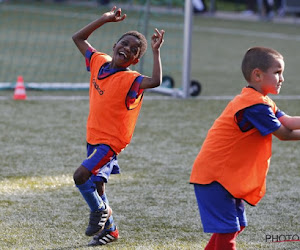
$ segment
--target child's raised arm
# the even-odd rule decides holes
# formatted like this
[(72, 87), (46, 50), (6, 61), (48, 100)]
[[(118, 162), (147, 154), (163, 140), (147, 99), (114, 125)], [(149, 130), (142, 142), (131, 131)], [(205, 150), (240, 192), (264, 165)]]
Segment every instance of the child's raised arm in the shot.
[(86, 51), (89, 47), (93, 47), (88, 43), (87, 39), (94, 31), (103, 25), (108, 22), (117, 22), (122, 21), (126, 18), (126, 14), (122, 15), (121, 9), (114, 6), (111, 10), (111, 11), (105, 13), (99, 18), (89, 24), (75, 33), (72, 37), (73, 40), (76, 45), (81, 53), (85, 56)]
[(160, 53), (160, 49), (164, 41), (164, 35), (165, 31), (161, 30), (155, 29), (155, 33), (153, 35), (151, 39), (151, 43), (153, 55), (153, 66), (152, 77), (144, 77), (144, 78), (140, 86), (141, 89), (145, 89), (152, 88), (156, 87), (160, 85), (162, 81), (162, 70)]

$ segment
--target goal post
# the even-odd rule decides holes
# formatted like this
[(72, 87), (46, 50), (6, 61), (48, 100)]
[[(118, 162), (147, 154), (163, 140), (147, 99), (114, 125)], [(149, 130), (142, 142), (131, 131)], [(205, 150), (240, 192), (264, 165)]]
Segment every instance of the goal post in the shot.
[(192, 36), (192, 23), (193, 17), (192, 4), (192, 0), (185, 0), (184, 15), (184, 27), (183, 31), (184, 35), (183, 46), (183, 54), (182, 75), (182, 80), (183, 94), (183, 98), (188, 98), (190, 95), (190, 84), (191, 62), (191, 58)]
[[(157, 88), (151, 91), (165, 94), (169, 95), (178, 96), (182, 98), (187, 98), (191, 96), (191, 59), (192, 37), (193, 15), (193, 5), (192, 0), (184, 0), (184, 14), (183, 37), (183, 41), (182, 48), (183, 46), (182, 57), (182, 65), (181, 80), (181, 84), (180, 89), (173, 89)], [(143, 30), (144, 34), (148, 34), (149, 24), (149, 16), (151, 5), (151, 0), (146, 0), (144, 8), (144, 16), (145, 14), (144, 21)], [(139, 67), (140, 72), (144, 72), (144, 58), (142, 58), (140, 62)]]
[[(44, 85), (51, 84), (57, 89), (59, 84), (65, 84), (71, 89), (72, 84), (82, 83), (88, 80), (82, 55), (76, 50), (70, 36), (77, 30), (98, 17), (102, 13), (109, 10), (109, 6), (97, 6), (95, 1), (80, 2), (88, 5), (76, 5), (79, 0), (75, 0), (70, 3), (56, 3), (56, 1), (50, 1), (46, 3), (38, 3), (33, 0), (28, 1), (25, 5), (20, 1), (6, 1), (0, 4), (0, 16), (4, 18), (0, 25), (1, 33), (5, 34), (0, 40), (0, 58), (1, 63), (0, 72), (0, 89), (13, 89), (18, 75), (22, 76), (27, 87), (39, 84), (46, 89)], [(89, 39), (92, 45), (100, 51), (111, 53), (113, 44), (119, 36), (129, 30), (139, 30), (147, 36), (155, 27), (166, 29), (165, 43), (162, 50), (163, 78), (171, 78), (172, 86), (166, 94), (186, 98), (193, 95), (190, 88), (194, 85), (191, 79), (191, 54), (193, 7), (192, 0), (165, 0), (161, 1), (153, 0), (123, 0), (120, 7), (131, 14), (122, 23), (105, 25)], [(151, 50), (150, 48), (137, 66), (132, 66), (131, 70), (136, 70), (145, 75), (152, 75), (152, 65)]]

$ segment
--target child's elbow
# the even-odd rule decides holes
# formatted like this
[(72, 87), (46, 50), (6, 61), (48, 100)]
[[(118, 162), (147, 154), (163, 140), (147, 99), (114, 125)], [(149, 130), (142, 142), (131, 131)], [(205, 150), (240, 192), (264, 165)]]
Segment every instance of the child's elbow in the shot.
[(156, 80), (152, 79), (151, 83), (149, 84), (149, 88), (155, 88), (160, 86), (162, 82), (161, 80)]
[(79, 42), (81, 39), (78, 34), (79, 33), (75, 33), (72, 35), (72, 39), (75, 44), (79, 43)]
[(159, 81), (154, 82), (153, 87), (156, 88), (154, 87), (159, 87), (161, 85), (162, 81), (163, 80), (159, 80)]
[(77, 40), (76, 35), (75, 33), (73, 36), (72, 34), (72, 39), (75, 44), (76, 42), (76, 38)]

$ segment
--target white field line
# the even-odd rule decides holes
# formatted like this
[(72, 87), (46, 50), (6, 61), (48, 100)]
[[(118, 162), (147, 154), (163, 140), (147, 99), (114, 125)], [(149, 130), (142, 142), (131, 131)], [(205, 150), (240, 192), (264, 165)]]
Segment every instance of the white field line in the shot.
[[(40, 96), (27, 96), (26, 100), (31, 101), (72, 101), (85, 100), (89, 100), (89, 96), (62, 96), (42, 95)], [(234, 96), (197, 96), (199, 97), (195, 97), (189, 98), (192, 100), (230, 100), (234, 98)], [(170, 100), (183, 99), (181, 98), (177, 98), (172, 96), (156, 95), (151, 95), (149, 96), (144, 96), (144, 100), (146, 101), (159, 100)], [(276, 96), (272, 96), (271, 99), (276, 100), (300, 100), (300, 95), (280, 95)], [(0, 96), (0, 101), (14, 100), (13, 99), (13, 95), (11, 96)]]
[[(264, 38), (285, 40), (296, 41), (300, 41), (300, 35), (289, 34), (269, 32), (263, 32), (255, 31), (240, 29), (234, 29), (218, 27), (200, 27), (194, 26), (193, 29), (194, 32), (206, 32), (220, 34), (234, 35), (238, 36), (255, 37), (259, 37)], [(28, 6), (24, 5), (16, 6), (5, 6), (5, 5), (0, 8), (3, 10), (9, 10), (40, 14), (58, 16), (66, 18), (78, 18), (90, 20), (93, 20), (99, 17), (99, 15), (93, 14), (89, 14), (64, 11), (56, 10), (49, 10), (36, 7)], [(152, 21), (151, 25), (156, 27), (157, 26), (166, 28), (179, 29), (183, 29), (184, 25), (179, 23), (162, 22), (158, 22)], [(124, 22), (135, 24), (139, 20), (128, 19)]]
[(300, 35), (295, 35), (279, 33), (267, 32), (252, 31), (248, 30), (234, 29), (227, 28), (211, 27), (194, 27), (194, 31), (202, 32), (206, 32), (219, 34), (234, 35), (241, 36), (258, 37), (263, 38), (276, 39), (294, 41), (300, 41)]
[[(24, 101), (72, 101), (89, 100), (89, 97), (87, 96), (78, 96), (80, 95), (72, 96), (58, 96), (46, 95), (42, 96), (27, 96), (26, 100)], [(167, 100), (174, 99), (174, 97), (170, 96), (144, 96), (144, 99), (147, 100)], [(0, 96), (0, 101), (14, 100), (13, 99), (13, 95), (9, 96)]]

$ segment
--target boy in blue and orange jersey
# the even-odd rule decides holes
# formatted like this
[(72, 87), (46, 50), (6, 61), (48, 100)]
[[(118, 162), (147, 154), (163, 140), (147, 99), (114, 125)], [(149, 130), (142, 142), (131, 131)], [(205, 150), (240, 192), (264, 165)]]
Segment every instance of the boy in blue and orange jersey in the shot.
[(243, 230), (247, 223), (244, 205), (244, 200), (252, 205), (256, 205), (264, 195), (266, 190), (266, 177), (271, 156), (272, 134), (281, 140), (300, 140), (300, 117), (287, 115), (277, 108), (276, 104), (266, 95), (271, 94), (279, 94), (283, 81), (284, 61), (282, 55), (273, 49), (261, 47), (255, 47), (247, 50), (242, 63), (242, 72), (248, 84), (228, 105), (210, 129), (193, 166), (190, 178), (190, 183), (194, 184), (195, 195), (197, 200), (204, 232), (213, 234), (205, 249), (208, 250), (212, 249), (219, 250), (235, 249), (235, 240), (238, 234)]
[(89, 224), (86, 230), (86, 235), (91, 236), (95, 235), (89, 245), (104, 245), (117, 239), (118, 237), (118, 231), (115, 225), (105, 192), (105, 184), (108, 180), (110, 174), (117, 174), (120, 172), (117, 160), (117, 155), (130, 143), (142, 103), (143, 93), (144, 89), (153, 88), (159, 86), (162, 80), (162, 73), (160, 53), (160, 49), (163, 43), (164, 31), (156, 29), (151, 39), (151, 44), (153, 55), (153, 66), (152, 77), (143, 76), (139, 73), (128, 68), (131, 65), (137, 64), (147, 49), (147, 40), (142, 34), (136, 31), (130, 31), (122, 35), (120, 39), (114, 44), (112, 57), (104, 53), (97, 52), (87, 41), (88, 37), (97, 29), (103, 25), (110, 22), (118, 22), (122, 21), (126, 18), (126, 14), (122, 15), (121, 10), (113, 7), (111, 11), (105, 13), (99, 18), (86, 26), (74, 34), (72, 38), (79, 50), (86, 58), (87, 69), (91, 72), (89, 96), (90, 96), (90, 108), (87, 123), (87, 157), (77, 169), (74, 174), (74, 182), (90, 208), (90, 215)]

